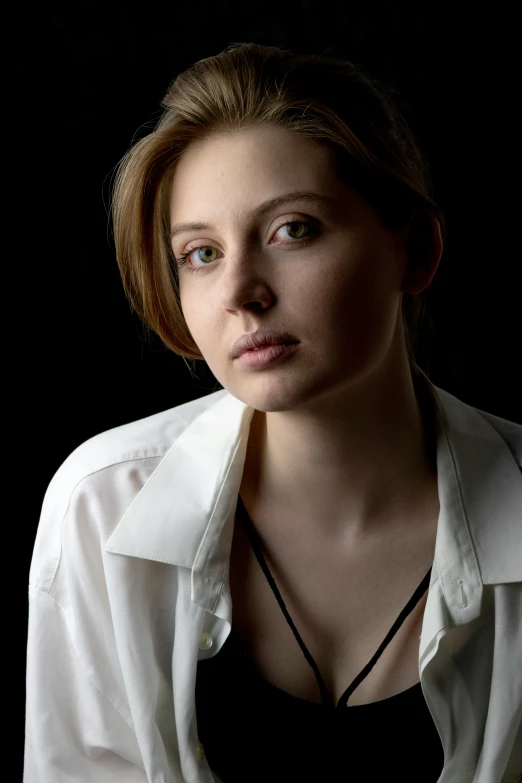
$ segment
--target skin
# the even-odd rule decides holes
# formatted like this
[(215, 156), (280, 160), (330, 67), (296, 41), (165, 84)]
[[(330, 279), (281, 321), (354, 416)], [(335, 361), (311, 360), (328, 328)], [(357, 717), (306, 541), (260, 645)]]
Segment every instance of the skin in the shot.
[[(214, 376), (233, 395), (254, 408), (240, 493), (248, 509), (267, 535), (333, 546), (357, 546), (392, 528), (420, 525), (421, 509), (436, 509), (436, 463), (427, 441), (428, 422), (415, 396), (401, 324), (401, 292), (418, 293), (428, 286), (441, 259), (442, 241), (438, 221), (427, 212), (416, 212), (403, 232), (385, 228), (369, 202), (338, 179), (330, 148), (275, 126), (258, 126), (192, 144), (179, 161), (173, 176), (170, 206), (170, 224), (192, 221), (210, 223), (215, 229), (186, 232), (172, 239), (175, 258), (200, 245), (207, 250), (191, 253), (192, 264), (202, 269), (192, 275), (185, 267), (179, 270), (181, 307), (191, 333)], [(229, 356), (235, 339), (259, 328), (289, 331), (300, 341), (299, 349), (289, 359), (262, 370), (251, 370)], [(285, 204), (266, 215), (255, 217), (256, 207), (267, 199), (296, 190), (314, 191), (332, 198), (327, 206), (305, 201)], [(311, 219), (320, 232), (308, 245), (299, 241), (307, 227), (283, 227), (284, 222)]]

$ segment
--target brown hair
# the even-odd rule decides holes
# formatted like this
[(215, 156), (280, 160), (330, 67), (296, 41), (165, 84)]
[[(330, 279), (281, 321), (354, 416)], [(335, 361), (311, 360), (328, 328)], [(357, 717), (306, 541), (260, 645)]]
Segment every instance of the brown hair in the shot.
[[(440, 224), (443, 241), (446, 237), (446, 220), (434, 200), (428, 166), (399, 107), (392, 97), (393, 90), (374, 79), (361, 67), (342, 59), (299, 53), (277, 47), (246, 43), (232, 43), (217, 55), (196, 62), (173, 80), (161, 104), (164, 111), (154, 130), (131, 147), (117, 166), (112, 197), (112, 214), (117, 261), (127, 298), (146, 326), (152, 329), (168, 348), (185, 359), (203, 359), (183, 317), (179, 297), (178, 271), (169, 239), (169, 209), (170, 191), (175, 165), (189, 144), (215, 134), (223, 134), (261, 123), (277, 125), (334, 148), (340, 178), (370, 201), (385, 226), (402, 229), (415, 210), (423, 209), (434, 213)], [(402, 294), (402, 311), (405, 339), (412, 373), (419, 372), (413, 346), (425, 311), (426, 289), (418, 295)]]

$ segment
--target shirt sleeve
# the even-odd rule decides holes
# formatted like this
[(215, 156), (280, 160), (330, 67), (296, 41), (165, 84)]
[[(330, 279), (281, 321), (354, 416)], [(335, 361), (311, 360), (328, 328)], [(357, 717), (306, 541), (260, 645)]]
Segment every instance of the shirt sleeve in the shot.
[(74, 647), (68, 626), (66, 613), (53, 597), (29, 586), (29, 620), (27, 653), (25, 742), (23, 783), (114, 783), (119, 780), (128, 783), (147, 783), (148, 779), (142, 763), (134, 730), (117, 708), (97, 689)]

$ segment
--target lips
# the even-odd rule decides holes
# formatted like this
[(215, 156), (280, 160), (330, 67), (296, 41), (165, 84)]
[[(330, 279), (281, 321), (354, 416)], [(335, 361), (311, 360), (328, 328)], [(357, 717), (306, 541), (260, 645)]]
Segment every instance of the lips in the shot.
[(231, 358), (234, 359), (240, 356), (247, 351), (254, 351), (261, 348), (274, 345), (279, 345), (294, 344), (300, 342), (294, 336), (288, 333), (284, 332), (257, 330), (258, 331), (246, 334), (239, 338), (234, 344), (231, 354)]

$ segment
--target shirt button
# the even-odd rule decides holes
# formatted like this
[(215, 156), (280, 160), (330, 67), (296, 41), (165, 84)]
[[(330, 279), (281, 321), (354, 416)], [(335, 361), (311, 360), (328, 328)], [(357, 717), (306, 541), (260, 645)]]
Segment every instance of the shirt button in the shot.
[(199, 648), (203, 650), (207, 650), (211, 648), (213, 644), (213, 640), (211, 635), (209, 633), (203, 632), (200, 637)]
[(200, 760), (205, 758), (204, 745), (200, 742), (198, 742), (197, 747), (197, 755)]

